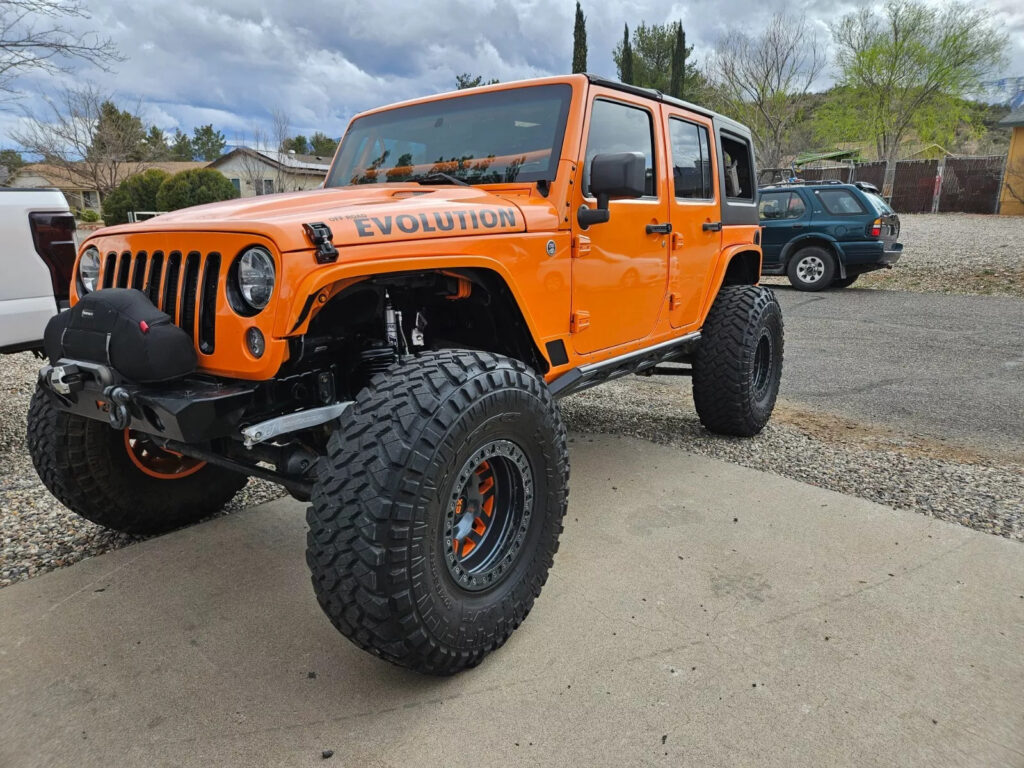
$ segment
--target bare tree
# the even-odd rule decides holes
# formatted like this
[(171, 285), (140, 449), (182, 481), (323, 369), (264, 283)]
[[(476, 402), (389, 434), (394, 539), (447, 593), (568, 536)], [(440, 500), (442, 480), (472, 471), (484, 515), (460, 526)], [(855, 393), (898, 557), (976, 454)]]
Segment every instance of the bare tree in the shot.
[(137, 111), (121, 110), (114, 106), (111, 96), (90, 85), (59, 91), (55, 97), (46, 99), (47, 107), (43, 114), (27, 112), (20, 129), (12, 133), (12, 137), (28, 153), (42, 156), (44, 162), (58, 167), (72, 180), (85, 182), (99, 193), (100, 201), (126, 177), (140, 172), (148, 167), (143, 141), (145, 133)]
[(1013, 199), (1024, 206), (1024, 160), (1017, 160), (1007, 165), (1004, 178), (1004, 183), (1006, 190)]
[(239, 164), (241, 171), (241, 182), (247, 187), (251, 187), (255, 195), (262, 195), (264, 191), (264, 182), (268, 177), (267, 161), (260, 153), (267, 150), (268, 146), (267, 133), (258, 127), (253, 130), (251, 137), (244, 139), (238, 143), (242, 145), (239, 155)]
[(710, 63), (711, 74), (721, 110), (749, 126), (753, 133), (760, 166), (778, 168), (782, 160), (792, 149), (792, 131), (806, 104), (806, 98), (812, 85), (826, 64), (826, 58), (805, 18), (780, 13), (775, 15), (760, 34), (751, 37), (740, 31), (730, 32), (722, 38)]
[(277, 153), (277, 162), (274, 187), (275, 192), (289, 191), (285, 189), (288, 179), (283, 161), (287, 155), (284, 149), (286, 141), (290, 137), (291, 128), (290, 119), (286, 112), (279, 108), (273, 108), (272, 113), (272, 137), (274, 146)]
[(106, 70), (110, 64), (123, 60), (111, 40), (94, 32), (75, 31), (71, 27), (91, 18), (80, 0), (0, 0), (0, 91), (12, 92), (14, 82), (19, 75), (34, 71), (54, 74), (65, 71), (69, 60), (84, 61)]

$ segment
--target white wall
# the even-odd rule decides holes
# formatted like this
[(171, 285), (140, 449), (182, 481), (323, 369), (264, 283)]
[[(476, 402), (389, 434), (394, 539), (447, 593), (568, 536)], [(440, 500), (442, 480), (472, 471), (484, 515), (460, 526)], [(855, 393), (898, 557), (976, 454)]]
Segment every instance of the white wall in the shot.
[[(317, 189), (324, 182), (325, 174), (298, 172), (289, 170), (279, 173), (274, 164), (246, 155), (236, 155), (219, 163), (213, 168), (230, 180), (237, 180), (241, 197), (254, 197), (259, 193), (257, 187), (262, 184), (271, 185), (273, 192)], [(282, 182), (283, 189), (277, 189), (278, 181)]]

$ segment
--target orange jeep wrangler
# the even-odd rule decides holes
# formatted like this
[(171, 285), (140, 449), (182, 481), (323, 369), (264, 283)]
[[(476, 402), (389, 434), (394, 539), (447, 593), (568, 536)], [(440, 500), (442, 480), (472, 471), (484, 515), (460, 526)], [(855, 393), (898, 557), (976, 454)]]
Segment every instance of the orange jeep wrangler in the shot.
[(278, 482), (308, 507), (307, 559), (318, 601), (334, 625), (358, 646), (392, 662), (427, 673), (448, 674), (474, 665), (504, 642), (530, 611), (552, 564), (567, 504), (568, 452), (556, 399), (626, 374), (690, 374), (698, 418), (713, 433), (749, 436), (760, 432), (774, 408), (782, 367), (783, 323), (773, 292), (758, 286), (761, 257), (754, 160), (749, 130), (726, 118), (662, 94), (583, 74), (496, 85), (411, 101), (362, 113), (350, 123), (322, 189), (206, 205), (100, 231), (82, 242), (74, 272), (72, 308), (53, 319), (45, 337), (49, 364), (42, 369), (29, 416), (28, 442), (39, 476), (61, 503), (100, 525), (131, 533), (154, 534), (198, 520), (220, 509), (252, 476)]

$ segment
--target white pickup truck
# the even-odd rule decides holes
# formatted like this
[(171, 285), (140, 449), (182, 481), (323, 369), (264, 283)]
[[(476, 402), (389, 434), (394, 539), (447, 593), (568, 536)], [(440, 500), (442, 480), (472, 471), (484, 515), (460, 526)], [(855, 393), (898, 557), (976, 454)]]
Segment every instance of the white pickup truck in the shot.
[(41, 349), (44, 329), (49, 318), (68, 305), (70, 282), (76, 254), (75, 223), (63, 193), (55, 189), (0, 189), (0, 354)]

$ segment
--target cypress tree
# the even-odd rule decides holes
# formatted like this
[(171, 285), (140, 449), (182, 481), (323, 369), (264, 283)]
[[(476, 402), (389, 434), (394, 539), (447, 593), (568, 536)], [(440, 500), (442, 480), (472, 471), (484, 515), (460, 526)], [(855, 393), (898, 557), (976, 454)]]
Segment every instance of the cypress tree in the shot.
[(634, 79), (633, 70), (633, 57), (632, 48), (630, 42), (628, 24), (625, 24), (620, 67), (620, 81), (626, 84), (632, 84)]
[(670, 95), (677, 98), (683, 98), (686, 73), (686, 62), (687, 54), (685, 33), (682, 26), (681, 21), (675, 24), (675, 41), (672, 53), (671, 62)]
[(587, 71), (587, 44), (585, 20), (579, 0), (577, 0), (575, 18), (572, 69), (572, 73), (583, 73)]

